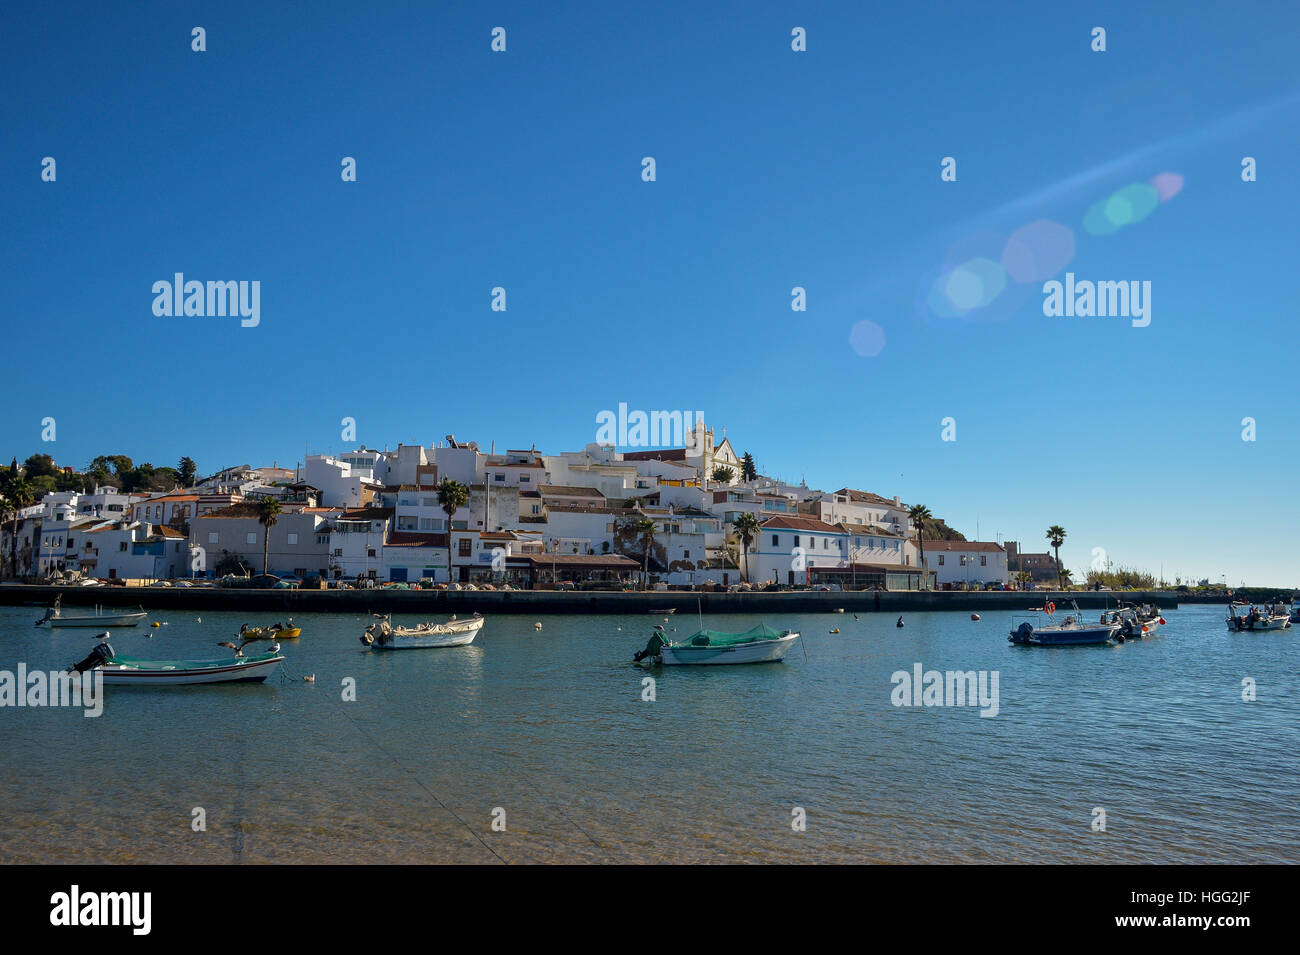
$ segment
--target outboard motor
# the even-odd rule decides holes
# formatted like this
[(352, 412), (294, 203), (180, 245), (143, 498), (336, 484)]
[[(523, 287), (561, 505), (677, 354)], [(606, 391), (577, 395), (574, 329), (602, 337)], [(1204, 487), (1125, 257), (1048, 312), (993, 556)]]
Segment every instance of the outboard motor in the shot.
[(79, 674), (104, 664), (114, 655), (111, 647), (106, 641), (102, 641), (94, 647), (87, 657), (72, 667), (72, 672)]
[(634, 655), (634, 662), (639, 662), (647, 657), (657, 655), (666, 642), (656, 631), (650, 639), (644, 649)]
[(1014, 639), (1018, 642), (1026, 643), (1032, 635), (1034, 629), (1032, 624), (1028, 621), (1023, 621), (1016, 630)]
[(369, 647), (375, 642), (373, 632), (374, 624), (366, 628), (360, 639), (363, 645)]

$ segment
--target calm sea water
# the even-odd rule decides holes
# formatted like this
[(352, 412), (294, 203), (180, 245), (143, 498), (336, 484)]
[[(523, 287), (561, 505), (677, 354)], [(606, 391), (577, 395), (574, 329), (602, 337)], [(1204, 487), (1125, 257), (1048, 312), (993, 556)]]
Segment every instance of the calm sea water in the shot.
[[(316, 681), (174, 689), (109, 688), (102, 718), (56, 709), (0, 709), (0, 862), (773, 862), (1243, 862), (1300, 860), (1300, 704), (1296, 690), (1299, 629), (1273, 634), (1228, 634), (1219, 606), (1167, 611), (1168, 626), (1152, 639), (1109, 648), (1018, 648), (1007, 643), (1012, 614), (908, 614), (900, 631), (892, 616), (809, 614), (767, 620), (806, 635), (784, 665), (661, 669), (654, 702), (642, 701), (644, 671), (628, 665), (657, 617), (558, 617), (492, 617), (470, 648), (384, 653), (365, 651), (358, 640), (365, 618), (340, 615), (299, 616), (304, 637), (284, 644), (286, 674)], [(123, 655), (174, 658), (220, 657), (241, 622), (274, 622), (245, 615), (205, 613), (158, 615), (168, 626), (116, 630), (111, 643)], [(982, 719), (976, 707), (894, 707), (891, 674), (920, 662), (926, 669), (998, 671), (1000, 713)], [(86, 655), (94, 632), (34, 629), (38, 608), (0, 608), (0, 669), (61, 667)], [(745, 629), (758, 618), (713, 615), (705, 623), (715, 629)], [(1258, 701), (1242, 702), (1242, 679), (1254, 679)], [(679, 614), (667, 624), (691, 633), (697, 619)], [(1094, 806), (1106, 811), (1106, 832), (1092, 831)], [(343, 679), (355, 679), (357, 701), (342, 701)], [(194, 808), (206, 811), (206, 832), (191, 830)], [(795, 806), (806, 811), (806, 832), (791, 829)], [(506, 832), (490, 829), (496, 808), (505, 810)]]

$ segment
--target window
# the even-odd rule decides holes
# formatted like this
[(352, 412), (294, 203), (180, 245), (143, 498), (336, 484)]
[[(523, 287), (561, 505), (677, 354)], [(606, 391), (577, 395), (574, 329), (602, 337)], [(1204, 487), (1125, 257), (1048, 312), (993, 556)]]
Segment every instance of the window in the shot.
[(794, 546), (799, 548), (800, 544), (800, 536), (795, 534), (794, 539)]
[(317, 535), (316, 541), (318, 545), (327, 545), (329, 542), (328, 535)]
[(685, 559), (689, 559), (690, 557), (690, 551), (688, 550), (684, 550), (683, 553), (683, 558)]
[(505, 478), (505, 473), (498, 473), (493, 476), (493, 481), (499, 483), (504, 482)]
[(987, 566), (987, 555), (981, 555), (980, 560), (981, 566)]
[(432, 507), (437, 505), (437, 499), (433, 497), (423, 497), (422, 500), (422, 506), (428, 507)]
[(288, 533), (287, 536), (287, 544), (292, 545), (296, 545), (298, 542), (298, 533)]
[(367, 558), (376, 558), (376, 550), (370, 547), (367, 551)]
[(468, 538), (462, 538), (458, 543), (458, 556), (463, 557), (468, 557), (472, 555), (472, 540)]
[(256, 544), (257, 534), (254, 532), (248, 532), (246, 535), (246, 543), (251, 544)]
[(119, 550), (123, 552), (127, 551), (127, 542), (123, 541), (119, 545)]
[(520, 483), (530, 483), (530, 475), (526, 474), (521, 474), (519, 478)]
[(944, 563), (944, 554), (939, 554), (938, 557), (938, 565), (943, 567)]
[(779, 535), (773, 534), (772, 537), (772, 546), (779, 546)]

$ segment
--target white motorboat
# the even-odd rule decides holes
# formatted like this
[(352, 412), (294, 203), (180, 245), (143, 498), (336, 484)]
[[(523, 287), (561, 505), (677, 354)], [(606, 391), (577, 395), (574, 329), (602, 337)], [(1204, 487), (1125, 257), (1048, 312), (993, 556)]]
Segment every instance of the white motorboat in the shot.
[(61, 596), (56, 598), (54, 606), (46, 611), (46, 615), (36, 622), (36, 626), (44, 625), (53, 628), (87, 627), (104, 629), (110, 627), (136, 627), (148, 614), (139, 607), (136, 611), (114, 612), (105, 612), (104, 608), (97, 605), (93, 613), (77, 614), (62, 613)]
[(1227, 627), (1230, 632), (1285, 630), (1291, 628), (1291, 613), (1285, 605), (1279, 602), (1263, 608), (1252, 605), (1248, 606), (1234, 601), (1229, 604), (1229, 614), (1227, 620)]
[(163, 686), (250, 682), (263, 683), (283, 659), (276, 646), (269, 652), (247, 657), (238, 651), (234, 657), (217, 660), (147, 660), (117, 656), (107, 641), (106, 632), (89, 655), (71, 669), (78, 674), (90, 671), (102, 674), (104, 685)]
[(454, 617), (445, 624), (424, 623), (416, 627), (392, 627), (390, 615), (367, 627), (360, 641), (365, 645), (376, 650), (433, 648), (463, 646), (472, 643), (484, 623), (484, 618), (476, 612), (472, 617), (459, 620)]
[(681, 641), (671, 641), (666, 638), (662, 627), (657, 627), (645, 649), (635, 655), (634, 661), (642, 666), (659, 665), (711, 665), (780, 662), (801, 634), (794, 631), (778, 631), (761, 624), (739, 634), (702, 629), (695, 634)]

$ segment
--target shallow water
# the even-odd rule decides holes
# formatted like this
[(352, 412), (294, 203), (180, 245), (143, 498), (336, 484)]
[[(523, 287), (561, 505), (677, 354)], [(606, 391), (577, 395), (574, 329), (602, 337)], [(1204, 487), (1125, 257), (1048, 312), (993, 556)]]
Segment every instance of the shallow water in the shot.
[[(1101, 648), (1021, 648), (1006, 641), (1019, 616), (991, 612), (975, 623), (964, 613), (908, 614), (902, 630), (890, 615), (806, 614), (765, 621), (805, 633), (785, 664), (643, 670), (628, 665), (658, 618), (601, 616), (531, 618), (494, 615), (469, 648), (374, 653), (357, 641), (368, 618), (349, 615), (301, 615), (302, 640), (284, 642), (286, 675), (316, 674), (315, 684), (274, 677), (266, 684), (163, 689), (107, 688), (103, 716), (89, 720), (73, 709), (0, 708), (0, 862), (547, 862), (551, 861), (1246, 862), (1300, 860), (1300, 739), (1296, 659), (1300, 631), (1229, 635), (1219, 606), (1167, 611), (1168, 626), (1148, 640)], [(110, 641), (122, 655), (167, 658), (221, 657), (241, 622), (271, 623), (246, 614), (158, 615), (167, 627), (119, 629)], [(983, 719), (977, 707), (894, 707), (891, 673), (924, 669), (998, 671), (999, 713)], [(60, 668), (86, 655), (95, 631), (34, 629), (38, 608), (0, 608), (0, 670)], [(711, 616), (708, 627), (740, 631), (760, 621), (751, 616)], [(679, 614), (666, 623), (688, 635), (699, 621)], [(1258, 700), (1242, 702), (1242, 679), (1254, 679)], [(641, 700), (647, 675), (657, 678), (655, 702)], [(342, 701), (343, 679), (355, 679), (356, 702)], [(1106, 832), (1093, 831), (1093, 808), (1106, 810)], [(806, 812), (806, 832), (791, 829), (795, 806)], [(191, 828), (196, 806), (206, 813), (206, 832)], [(497, 808), (504, 809), (506, 832), (491, 830)]]

